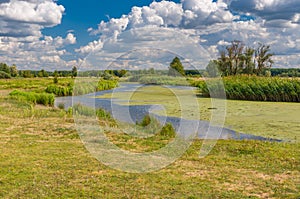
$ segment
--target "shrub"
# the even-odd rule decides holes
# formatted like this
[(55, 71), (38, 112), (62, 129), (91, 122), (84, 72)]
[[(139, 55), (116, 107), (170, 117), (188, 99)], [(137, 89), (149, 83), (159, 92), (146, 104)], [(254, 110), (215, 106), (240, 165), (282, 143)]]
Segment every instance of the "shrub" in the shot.
[(59, 103), (58, 106), (58, 108), (62, 110), (65, 109), (65, 104), (63, 103)]
[(173, 124), (168, 123), (167, 124), (163, 126), (159, 134), (160, 135), (166, 137), (171, 137), (169, 138), (174, 137), (176, 136), (176, 132), (172, 125)]

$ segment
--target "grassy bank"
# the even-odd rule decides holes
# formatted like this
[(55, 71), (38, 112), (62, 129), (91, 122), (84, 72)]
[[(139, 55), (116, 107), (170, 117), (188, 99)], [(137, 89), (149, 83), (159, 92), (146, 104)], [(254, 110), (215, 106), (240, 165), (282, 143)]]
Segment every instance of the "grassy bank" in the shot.
[(41, 93), (44, 92), (52, 94), (56, 96), (63, 96), (80, 95), (89, 93), (97, 91), (106, 90), (114, 88), (118, 86), (118, 82), (115, 80), (100, 80), (100, 82), (98, 78), (75, 78), (77, 79), (69, 78), (59, 78), (57, 83), (54, 84), (53, 78), (17, 78), (13, 79), (0, 79), (0, 90), (6, 90), (11, 91), (16, 89), (24, 91), (29, 91), (37, 93)]
[[(299, 192), (300, 165), (299, 158), (299, 143), (275, 143), (252, 141), (219, 141), (211, 153), (203, 159), (197, 158), (202, 141), (196, 141), (182, 158), (164, 169), (156, 172), (144, 174), (131, 174), (113, 170), (103, 165), (90, 156), (82, 144), (75, 129), (72, 117), (62, 110), (41, 106), (32, 107), (14, 100), (10, 100), (5, 97), (0, 97), (0, 130), (0, 198), (7, 198), (137, 198), (280, 198), (299, 198)], [(114, 141), (129, 151), (132, 147), (129, 142), (125, 142), (119, 138)]]
[[(260, 101), (288, 102), (300, 102), (300, 81), (298, 78), (288, 79), (290, 78), (270, 77), (244, 76), (232, 76), (230, 77), (224, 77), (223, 82), (226, 94), (227, 99), (241, 100)], [(201, 94), (206, 97), (210, 97), (210, 92), (218, 92), (223, 85), (220, 84), (220, 82), (213, 79), (208, 79), (206, 84), (204, 80), (196, 81), (192, 83), (193, 86), (197, 86), (200, 90)]]
[[(5, 79), (0, 79), (0, 90), (14, 90), (14, 89), (31, 91), (38, 92), (44, 92), (48, 85), (53, 84), (53, 78), (13, 78), (15, 79), (11, 79), (3, 80)], [(73, 83), (74, 79), (70, 78), (60, 78), (58, 80), (58, 84), (56, 84), (62, 86), (66, 86), (69, 84)]]

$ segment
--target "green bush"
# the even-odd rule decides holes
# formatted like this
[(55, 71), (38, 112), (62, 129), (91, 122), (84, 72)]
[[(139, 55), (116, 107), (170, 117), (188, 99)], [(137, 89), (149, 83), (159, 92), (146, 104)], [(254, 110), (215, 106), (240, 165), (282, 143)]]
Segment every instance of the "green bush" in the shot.
[(22, 101), (24, 101), (35, 104), (41, 104), (47, 106), (53, 106), (55, 98), (53, 94), (43, 93), (27, 92), (15, 90), (8, 95), (12, 98), (15, 99)]
[(173, 126), (171, 125), (173, 124), (168, 123), (167, 124), (163, 126), (159, 134), (160, 135), (166, 137), (172, 138), (176, 136), (176, 132)]

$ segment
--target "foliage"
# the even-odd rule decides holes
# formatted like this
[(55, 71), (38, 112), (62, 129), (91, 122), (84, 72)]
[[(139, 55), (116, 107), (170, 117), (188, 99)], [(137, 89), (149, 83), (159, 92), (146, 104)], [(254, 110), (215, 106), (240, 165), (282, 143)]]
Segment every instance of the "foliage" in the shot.
[(211, 60), (207, 66), (206, 69), (206, 71), (209, 77), (216, 77), (220, 75), (219, 73), (220, 73), (218, 68), (218, 64), (216, 60)]
[(71, 96), (73, 93), (73, 87), (71, 86), (64, 86), (53, 84), (50, 85), (46, 87), (45, 92), (50, 93), (52, 93), (56, 95), (57, 96)]
[(72, 78), (77, 77), (78, 74), (77, 67), (75, 66), (72, 68), (71, 75)]
[[(271, 68), (273, 63), (274, 63), (272, 59), (273, 54), (268, 52), (271, 50), (269, 45), (260, 44), (256, 49), (250, 47), (246, 47), (241, 41), (236, 41), (236, 40), (231, 43), (231, 46), (227, 46), (225, 51), (221, 51), (220, 56), (217, 60), (212, 61), (218, 65), (219, 70), (223, 76), (227, 76), (241, 74), (251, 74), (264, 75), (265, 70)], [(210, 68), (207, 68), (208, 72)]]
[(57, 70), (55, 70), (53, 75), (54, 75), (53, 83), (56, 84), (58, 83), (58, 74)]
[(177, 57), (175, 57), (170, 64), (168, 75), (171, 76), (184, 76), (185, 74), (184, 68), (179, 58)]
[(143, 76), (138, 79), (139, 83), (144, 84), (164, 85), (178, 85), (187, 86), (189, 85), (189, 81), (186, 78), (182, 77), (177, 77), (161, 75), (162, 76), (156, 75), (152, 75), (154, 76), (146, 75), (148, 76)]
[(19, 71), (21, 77), (27, 78), (31, 78), (34, 77), (34, 73), (33, 75), (32, 71), (28, 70), (22, 70), (24, 71)]
[[(240, 76), (223, 77), (223, 81), (225, 88), (227, 99), (244, 100), (260, 101), (291, 102), (300, 102), (300, 79), (290, 79), (274, 77), (265, 77), (249, 76), (244, 75)], [(204, 80), (202, 80), (192, 83), (199, 88), (203, 96), (210, 97), (209, 88), (211, 92), (218, 92), (221, 88), (220, 81), (213, 79), (209, 79), (206, 84)]]
[(15, 65), (9, 66), (5, 63), (0, 63), (0, 79), (8, 79), (12, 77), (17, 77), (18, 75), (18, 71)]
[(11, 77), (11, 75), (3, 71), (0, 71), (0, 79), (10, 79)]
[(62, 85), (52, 84), (48, 85), (46, 89), (45, 88), (45, 92), (54, 94), (57, 96), (62, 96), (81, 95), (99, 91), (112, 89), (118, 86), (118, 82), (115, 80), (101, 80), (97, 83), (93, 82), (81, 82), (75, 85), (72, 83), (70, 83), (66, 85)]
[(173, 126), (171, 125), (173, 124), (168, 123), (167, 124), (163, 126), (159, 134), (162, 136), (167, 137), (174, 137), (176, 136), (176, 132)]
[(271, 74), (272, 76), (289, 77), (300, 77), (300, 68), (272, 68), (271, 70), (270, 68)]
[(118, 82), (115, 80), (100, 80), (97, 85), (96, 91), (99, 91), (112, 89), (118, 86)]
[(17, 90), (14, 90), (9, 94), (12, 99), (16, 99), (22, 101), (24, 101), (35, 104), (41, 104), (47, 106), (52, 106), (54, 105), (54, 101), (55, 99), (53, 94), (42, 93), (28, 92), (21, 91)]

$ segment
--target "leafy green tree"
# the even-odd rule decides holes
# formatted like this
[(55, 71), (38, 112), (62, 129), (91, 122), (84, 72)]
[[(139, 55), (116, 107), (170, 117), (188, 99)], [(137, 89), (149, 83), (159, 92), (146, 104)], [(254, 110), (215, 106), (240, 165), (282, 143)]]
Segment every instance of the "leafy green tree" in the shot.
[(17, 68), (15, 64), (13, 64), (10, 68), (10, 75), (13, 77), (17, 77), (18, 76), (18, 72)]
[(184, 68), (179, 58), (177, 57), (175, 57), (170, 64), (168, 75), (171, 76), (184, 76), (185, 74)]
[(109, 71), (104, 71), (102, 75), (100, 76), (105, 80), (112, 80), (113, 78), (113, 77)]
[(77, 77), (78, 73), (77, 67), (75, 65), (72, 69), (72, 70), (71, 74), (72, 78)]
[(273, 55), (274, 54), (270, 53), (270, 47), (269, 45), (265, 45), (260, 43), (258, 47), (255, 52), (255, 62), (257, 66), (256, 67), (256, 74), (258, 75), (262, 75), (266, 69), (267, 69), (271, 68), (274, 61), (271, 59)]
[(57, 70), (55, 70), (53, 74), (54, 78), (53, 80), (54, 84), (57, 84), (58, 82), (58, 75), (59, 75)]
[(248, 74), (253, 74), (255, 71), (254, 56), (255, 50), (253, 48), (247, 47), (245, 50), (244, 54), (243, 55), (244, 66), (243, 69), (243, 73)]
[(10, 74), (7, 73), (3, 71), (0, 71), (0, 79), (10, 79), (11, 78)]
[(207, 75), (210, 77), (216, 77), (220, 75), (220, 72), (218, 66), (218, 62), (215, 60), (211, 60), (207, 66), (206, 69)]
[(44, 77), (43, 74), (42, 70), (38, 72), (37, 76), (40, 77)]
[(227, 52), (228, 56), (228, 60), (227, 63), (229, 67), (229, 75), (235, 75), (239, 73), (240, 73), (243, 64), (242, 61), (242, 57), (244, 48), (244, 44), (240, 41), (234, 40), (231, 45), (226, 47)]
[(5, 63), (0, 63), (0, 71), (2, 71), (8, 74), (10, 74), (10, 67)]
[(21, 72), (21, 76), (25, 78), (30, 78), (34, 77), (34, 73), (33, 75), (30, 70), (25, 70)]
[(264, 75), (266, 70), (271, 68), (272, 64), (275, 62), (270, 58), (274, 55), (268, 51), (270, 51), (270, 46), (259, 44), (258, 48), (254, 49), (250, 47), (246, 47), (242, 42), (238, 41), (233, 41), (231, 45), (226, 47), (226, 51), (221, 51), (218, 60), (214, 60), (222, 74), (222, 76), (225, 76), (241, 74), (251, 74)]

